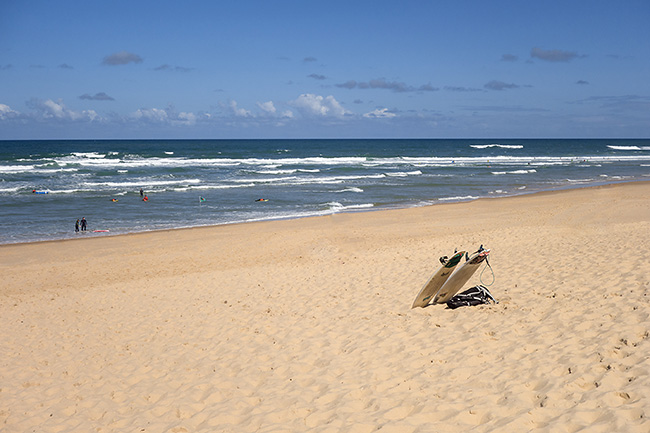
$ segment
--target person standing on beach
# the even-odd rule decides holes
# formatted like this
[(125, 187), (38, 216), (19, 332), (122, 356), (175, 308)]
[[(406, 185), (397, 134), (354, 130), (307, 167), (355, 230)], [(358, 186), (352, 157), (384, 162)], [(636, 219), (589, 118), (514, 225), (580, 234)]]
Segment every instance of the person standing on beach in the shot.
[(75, 232), (79, 232), (79, 227), (80, 221), (81, 220), (77, 219), (75, 225)]
[(87, 223), (85, 217), (82, 217), (81, 222), (81, 231), (86, 231), (87, 225)]

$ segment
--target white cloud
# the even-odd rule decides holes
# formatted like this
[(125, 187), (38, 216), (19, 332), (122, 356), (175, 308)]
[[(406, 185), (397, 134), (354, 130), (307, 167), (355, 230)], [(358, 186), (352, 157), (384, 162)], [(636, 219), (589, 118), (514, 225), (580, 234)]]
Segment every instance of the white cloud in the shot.
[(140, 120), (152, 123), (158, 123), (190, 126), (196, 124), (197, 120), (197, 115), (190, 112), (183, 112), (177, 113), (172, 105), (171, 105), (165, 109), (153, 108), (140, 109), (135, 112), (132, 117), (136, 120)]
[(93, 110), (74, 111), (66, 108), (62, 101), (44, 100), (32, 99), (26, 103), (29, 107), (37, 110), (44, 119), (52, 119), (78, 121), (86, 120), (91, 121), (95, 120), (100, 116)]
[(133, 118), (140, 120), (144, 120), (152, 122), (166, 122), (168, 119), (167, 111), (162, 109), (154, 108), (147, 109), (139, 109), (134, 113)]
[(368, 118), (392, 118), (398, 116), (394, 113), (388, 112), (388, 108), (384, 108), (382, 109), (376, 109), (370, 112), (363, 114), (363, 117)]
[(295, 117), (291, 110), (286, 110), (280, 113), (273, 102), (274, 101), (269, 101), (262, 103), (257, 101), (257, 105), (264, 113), (264, 115), (277, 118), (278, 117), (288, 119)]
[(332, 96), (323, 97), (323, 96), (311, 94), (302, 94), (297, 98), (289, 103), (304, 115), (308, 116), (327, 117), (342, 117), (350, 112), (344, 109), (336, 99)]
[(238, 117), (252, 117), (252, 113), (248, 110), (241, 108), (239, 108), (236, 101), (232, 100), (231, 100), (229, 104), (230, 107), (234, 115)]
[(258, 107), (268, 114), (275, 114), (277, 110), (276, 109), (273, 102), (272, 101), (268, 101), (263, 103), (257, 102)]
[(180, 114), (179, 112), (176, 122), (184, 125), (188, 125), (188, 126), (196, 124), (197, 116), (193, 113), (189, 112), (181, 112)]
[(8, 105), (2, 104), (0, 104), (0, 119), (6, 119), (13, 118), (19, 116), (20, 113), (16, 111), (11, 109)]

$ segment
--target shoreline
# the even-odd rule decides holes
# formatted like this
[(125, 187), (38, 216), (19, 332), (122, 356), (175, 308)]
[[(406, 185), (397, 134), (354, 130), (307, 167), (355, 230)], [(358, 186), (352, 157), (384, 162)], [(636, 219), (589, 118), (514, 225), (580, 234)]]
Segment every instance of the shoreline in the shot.
[[(640, 183), (650, 183), (650, 180), (638, 179), (633, 180), (615, 181), (592, 184), (585, 186), (560, 186), (555, 188), (538, 191), (514, 193), (515, 194), (492, 197), (481, 197), (469, 200), (449, 201), (450, 202), (442, 201), (423, 205), (404, 207), (396, 207), (356, 209), (348, 210), (340, 212), (334, 212), (329, 214), (291, 217), (282, 217), (265, 219), (241, 221), (218, 224), (212, 224), (140, 231), (123, 233), (94, 235), (96, 237), (82, 238), (69, 238), (51, 239), (21, 242), (0, 243), (0, 248), (7, 246), (37, 244), (55, 242), (79, 241), (92, 239), (105, 238), (120, 236), (127, 236), (150, 233), (167, 232), (179, 230), (191, 230), (195, 229), (225, 227), (236, 225), (298, 220), (316, 218), (322, 218), (340, 214), (352, 214), (396, 211), (397, 210), (426, 208), (431, 206), (452, 205), (466, 203), (470, 203), (483, 200), (491, 200), (510, 199), (524, 196), (550, 194), (574, 190), (594, 189), (611, 186)], [(92, 233), (92, 230), (87, 232)]]
[[(650, 427), (650, 249), (650, 182), (638, 182), (388, 211), (337, 214), (321, 217), (97, 237), (78, 242), (60, 241), (3, 245), (0, 249), (0, 315), (3, 319), (0, 372), (0, 424), (6, 431), (186, 432), (398, 432), (603, 431), (647, 432)], [(496, 279), (489, 289), (499, 303), (451, 310), (442, 305), (411, 309), (412, 300), (439, 265), (438, 258), (459, 249), (474, 251), (481, 244), (491, 249), (490, 260)], [(480, 268), (464, 288), (483, 283)]]

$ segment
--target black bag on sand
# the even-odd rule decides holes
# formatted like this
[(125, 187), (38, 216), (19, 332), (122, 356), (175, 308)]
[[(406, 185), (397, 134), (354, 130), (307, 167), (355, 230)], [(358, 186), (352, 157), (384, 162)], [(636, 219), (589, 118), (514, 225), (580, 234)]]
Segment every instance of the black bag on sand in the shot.
[(451, 310), (463, 306), (471, 306), (483, 304), (488, 304), (491, 302), (498, 303), (498, 301), (494, 298), (486, 287), (482, 285), (478, 285), (454, 296), (447, 302), (447, 305)]

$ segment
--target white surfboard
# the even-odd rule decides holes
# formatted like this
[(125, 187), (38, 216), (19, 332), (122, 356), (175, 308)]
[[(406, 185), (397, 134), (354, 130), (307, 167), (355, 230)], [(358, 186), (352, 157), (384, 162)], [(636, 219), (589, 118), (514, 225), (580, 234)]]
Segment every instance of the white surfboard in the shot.
[(448, 302), (462, 287), (472, 276), (482, 262), (486, 260), (490, 252), (490, 249), (482, 249), (472, 254), (467, 261), (463, 263), (449, 279), (445, 283), (440, 289), (433, 300), (433, 304), (440, 304)]
[(436, 271), (424, 285), (416, 297), (412, 305), (412, 308), (420, 307), (424, 307), (427, 305), (449, 277), (462, 258), (465, 253), (464, 251), (455, 253), (437, 272)]

